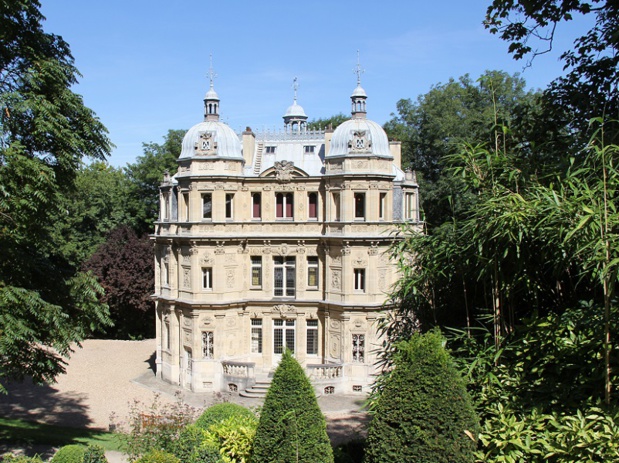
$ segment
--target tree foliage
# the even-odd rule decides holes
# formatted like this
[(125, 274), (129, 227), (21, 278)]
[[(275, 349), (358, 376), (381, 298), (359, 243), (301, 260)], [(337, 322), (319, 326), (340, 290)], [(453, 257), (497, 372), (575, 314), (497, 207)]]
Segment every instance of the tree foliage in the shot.
[(152, 232), (159, 210), (159, 186), (166, 171), (174, 174), (177, 169), (177, 160), (181, 152), (183, 138), (186, 132), (185, 130), (169, 130), (162, 144), (152, 142), (143, 144), (143, 155), (138, 157), (135, 163), (126, 166), (126, 174), (130, 182), (129, 191), (132, 211), (136, 221), (136, 231), (139, 235)]
[(375, 405), (373, 417), (369, 426), (366, 451), (364, 462), (369, 463), (408, 461), (441, 463), (456, 462), (473, 462), (479, 425), (472, 403), (464, 382), (443, 345), (443, 337), (437, 329), (424, 334), (416, 334), (395, 346), (394, 368), (383, 382), (381, 392)]
[(154, 289), (153, 246), (147, 237), (139, 238), (129, 226), (122, 226), (109, 233), (105, 241), (84, 265), (84, 269), (92, 272), (106, 291), (101, 300), (109, 306), (111, 317), (115, 324), (115, 328), (109, 334), (116, 338), (145, 337), (152, 337), (154, 333), (154, 303), (149, 299)]
[(270, 462), (278, 462), (282, 463), (297, 462), (317, 463), (322, 462), (333, 462), (333, 454), (326, 431), (326, 422), (317, 402), (314, 390), (299, 363), (295, 360), (290, 351), (286, 349), (275, 372), (262, 409), (254, 443), (252, 463)]
[(94, 162), (78, 170), (74, 188), (60, 199), (59, 210), (49, 226), (52, 237), (60, 253), (75, 267), (79, 268), (95, 251), (105, 240), (109, 232), (122, 225), (134, 227), (138, 224), (128, 204), (129, 190), (129, 184), (128, 179), (122, 169), (113, 167), (103, 162)]
[(41, 26), (40, 4), (36, 1), (2, 2), (0, 6), (0, 159), (0, 359), (0, 379), (20, 379), (30, 375), (36, 383), (52, 381), (55, 376), (64, 371), (64, 360), (70, 353), (74, 343), (78, 343), (95, 330), (110, 325), (107, 308), (97, 302), (102, 289), (91, 275), (75, 272), (59, 252), (50, 236), (48, 225), (59, 209), (62, 197), (73, 187), (76, 170), (85, 156), (103, 159), (110, 149), (107, 131), (94, 114), (71, 89), (77, 82), (78, 72), (73, 63), (68, 44), (58, 36), (44, 32)]
[(342, 123), (350, 119), (350, 117), (342, 113), (337, 114), (327, 118), (321, 118), (313, 119), (308, 122), (308, 129), (315, 130), (327, 130), (325, 129), (333, 130)]
[[(619, 119), (619, 6), (615, 1), (599, 0), (586, 1), (558, 0), (539, 2), (524, 0), (494, 0), (488, 8), (485, 24), (490, 31), (509, 43), (509, 52), (517, 59), (529, 58), (529, 65), (535, 56), (546, 53), (553, 48), (555, 33), (565, 23), (579, 16), (594, 17), (592, 27), (582, 35), (574, 39), (573, 46), (562, 53), (561, 58), (565, 64), (566, 75), (557, 77), (545, 92), (546, 113), (553, 116), (560, 125), (569, 125), (571, 136), (583, 146), (591, 133), (587, 131), (590, 118), (599, 117), (608, 120)], [(609, 138), (609, 143), (617, 143), (619, 138)]]

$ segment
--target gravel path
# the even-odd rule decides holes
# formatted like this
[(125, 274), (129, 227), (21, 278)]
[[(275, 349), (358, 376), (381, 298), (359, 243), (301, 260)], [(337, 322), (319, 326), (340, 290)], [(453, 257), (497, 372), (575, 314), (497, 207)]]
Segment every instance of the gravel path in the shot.
[[(108, 429), (111, 413), (115, 414), (114, 422), (127, 422), (130, 404), (135, 400), (150, 406), (158, 395), (161, 404), (171, 404), (175, 402), (174, 393), (180, 389), (155, 379), (154, 371), (155, 340), (136, 341), (86, 340), (82, 347), (74, 352), (67, 366), (65, 374), (58, 377), (56, 383), (44, 386), (36, 386), (29, 383), (7, 385), (8, 395), (0, 395), (0, 416), (12, 417), (65, 426)], [(346, 397), (330, 397), (319, 398), (319, 403), (327, 418), (329, 433), (333, 443), (337, 444), (364, 435), (368, 417), (360, 411), (362, 399), (358, 396)], [(182, 390), (184, 400), (193, 407), (202, 408), (222, 399), (212, 394), (193, 394)], [(261, 401), (245, 402), (235, 395), (224, 399), (248, 405), (261, 405)], [(0, 444), (0, 454), (3, 449)]]

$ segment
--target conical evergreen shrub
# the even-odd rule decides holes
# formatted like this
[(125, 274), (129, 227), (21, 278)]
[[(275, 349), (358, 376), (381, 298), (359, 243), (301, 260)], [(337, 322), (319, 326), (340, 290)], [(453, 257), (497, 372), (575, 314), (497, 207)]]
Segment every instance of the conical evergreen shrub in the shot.
[(275, 372), (262, 409), (254, 443), (252, 463), (333, 463), (333, 452), (327, 435), (325, 418), (318, 405), (313, 387), (299, 364), (289, 351), (285, 351)]
[(464, 382), (443, 345), (443, 338), (438, 329), (424, 334), (416, 334), (409, 340), (398, 344), (394, 360), (394, 369), (386, 380), (376, 404), (375, 413), (369, 427), (364, 463), (410, 462), (423, 463), (473, 463), (479, 429), (478, 419)]

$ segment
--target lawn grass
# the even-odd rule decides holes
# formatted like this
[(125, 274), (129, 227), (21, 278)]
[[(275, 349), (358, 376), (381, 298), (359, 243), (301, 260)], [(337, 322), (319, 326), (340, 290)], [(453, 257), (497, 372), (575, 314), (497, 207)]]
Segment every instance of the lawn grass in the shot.
[(102, 446), (106, 450), (113, 450), (122, 451), (121, 446), (121, 441), (118, 434), (98, 430), (74, 428), (44, 424), (17, 419), (13, 419), (0, 417), (0, 442), (8, 444), (22, 445), (26, 444), (31, 445), (39, 444), (44, 445), (61, 446), (71, 444), (97, 444)]

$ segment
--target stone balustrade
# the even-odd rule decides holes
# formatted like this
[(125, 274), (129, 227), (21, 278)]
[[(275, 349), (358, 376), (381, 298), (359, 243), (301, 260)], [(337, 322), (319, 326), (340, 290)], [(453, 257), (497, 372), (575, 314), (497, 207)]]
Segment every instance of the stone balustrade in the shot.
[(342, 378), (342, 374), (343, 370), (342, 365), (336, 364), (308, 364), (307, 369), (309, 374), (310, 380), (315, 381), (320, 381), (337, 379)]

